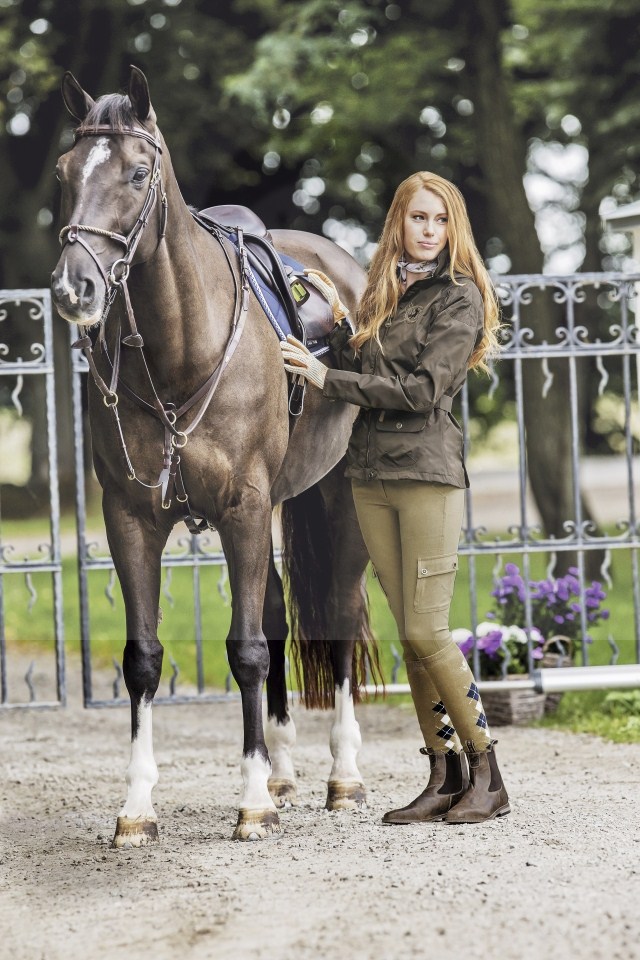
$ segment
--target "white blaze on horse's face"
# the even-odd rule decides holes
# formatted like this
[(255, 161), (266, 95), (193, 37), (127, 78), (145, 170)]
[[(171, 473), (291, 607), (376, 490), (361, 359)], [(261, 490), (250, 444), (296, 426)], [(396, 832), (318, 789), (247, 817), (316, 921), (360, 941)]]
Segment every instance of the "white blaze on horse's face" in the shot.
[(82, 181), (84, 185), (97, 166), (106, 162), (111, 157), (111, 150), (107, 138), (101, 136), (91, 149), (85, 162), (82, 174)]
[(71, 304), (74, 305), (78, 302), (78, 297), (69, 279), (68, 268), (67, 262), (65, 260), (63, 272), (61, 279), (61, 286), (68, 297)]

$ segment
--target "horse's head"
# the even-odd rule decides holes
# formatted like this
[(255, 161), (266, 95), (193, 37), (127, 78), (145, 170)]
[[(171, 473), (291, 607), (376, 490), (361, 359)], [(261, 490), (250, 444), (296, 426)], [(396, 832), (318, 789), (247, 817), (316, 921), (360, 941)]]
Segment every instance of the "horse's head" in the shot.
[(62, 86), (63, 99), (68, 110), (79, 121), (73, 148), (58, 160), (57, 173), (61, 186), (62, 253), (52, 276), (52, 293), (57, 310), (68, 321), (89, 327), (101, 320), (107, 299), (128, 274), (129, 266), (152, 256), (163, 234), (166, 204), (161, 185), (161, 143), (150, 101), (147, 80), (141, 71), (132, 66), (127, 95), (112, 94), (93, 100), (69, 72), (65, 74)]

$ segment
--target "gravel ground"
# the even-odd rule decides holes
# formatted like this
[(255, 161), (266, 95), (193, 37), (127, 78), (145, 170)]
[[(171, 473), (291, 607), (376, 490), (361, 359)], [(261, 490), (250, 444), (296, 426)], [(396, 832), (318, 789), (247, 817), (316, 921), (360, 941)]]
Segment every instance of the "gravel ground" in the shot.
[(426, 763), (418, 753), (417, 726), (410, 709), (389, 705), (359, 707), (363, 741), (360, 767), (368, 785), (369, 806), (359, 813), (324, 812), (325, 780), (329, 770), (328, 715), (296, 709), (300, 806), (280, 814), (287, 830), (280, 840), (241, 844), (230, 842), (240, 790), (239, 764), (241, 729), (239, 702), (211, 705), (158, 707), (155, 714), (156, 755), (161, 778), (154, 795), (161, 831), (161, 844), (139, 850), (111, 850), (109, 843), (124, 794), (124, 771), (128, 758), (128, 714), (126, 710), (83, 711), (77, 704), (56, 712), (15, 711), (0, 715), (4, 741), (0, 844), (0, 957), (14, 960), (76, 960), (139, 957), (152, 952), (154, 960), (240, 957), (258, 960), (303, 960), (333, 955), (390, 960), (418, 957), (567, 958), (640, 958), (640, 832), (637, 812), (640, 772), (637, 746), (609, 744), (595, 738), (537, 729), (502, 728), (498, 753), (513, 807), (513, 815), (484, 825), (453, 827), (440, 823), (393, 828), (380, 825), (382, 812), (409, 800), (422, 789)]

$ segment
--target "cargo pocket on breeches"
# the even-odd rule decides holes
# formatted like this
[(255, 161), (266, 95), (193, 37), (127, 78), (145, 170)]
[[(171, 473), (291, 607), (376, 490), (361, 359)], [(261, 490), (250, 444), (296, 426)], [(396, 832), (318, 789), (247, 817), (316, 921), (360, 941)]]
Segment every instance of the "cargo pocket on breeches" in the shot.
[(414, 602), (414, 611), (420, 613), (426, 613), (446, 608), (450, 605), (458, 562), (458, 557), (456, 553), (442, 557), (428, 559), (417, 559), (417, 575)]

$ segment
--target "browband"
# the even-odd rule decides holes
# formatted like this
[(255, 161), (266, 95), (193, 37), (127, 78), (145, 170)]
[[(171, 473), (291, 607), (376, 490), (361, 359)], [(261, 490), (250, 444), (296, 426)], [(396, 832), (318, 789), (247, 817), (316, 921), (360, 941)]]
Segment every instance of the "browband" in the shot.
[(74, 132), (74, 144), (80, 138), (84, 136), (111, 135), (118, 135), (135, 136), (145, 140), (155, 147), (158, 151), (162, 152), (162, 148), (159, 141), (146, 131), (140, 128), (125, 128), (117, 130), (110, 126), (106, 125), (97, 125), (93, 126), (76, 128)]

